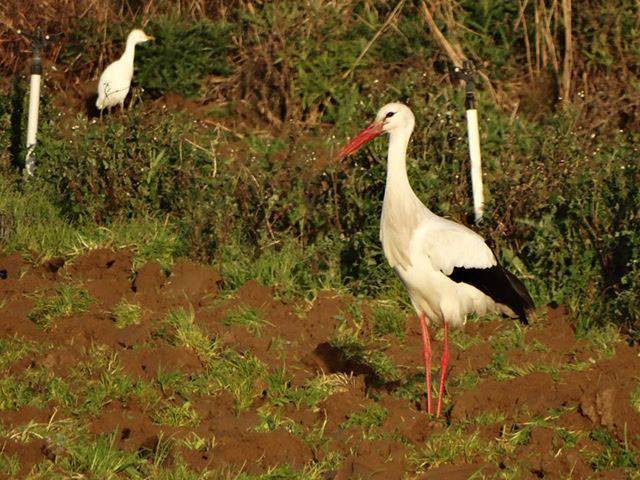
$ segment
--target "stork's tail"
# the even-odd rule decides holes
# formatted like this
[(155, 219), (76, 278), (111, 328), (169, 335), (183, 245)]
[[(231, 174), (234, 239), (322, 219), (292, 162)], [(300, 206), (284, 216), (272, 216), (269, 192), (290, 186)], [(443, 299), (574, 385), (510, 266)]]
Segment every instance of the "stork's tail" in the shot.
[(508, 280), (512, 288), (516, 300), (515, 304), (509, 305), (522, 323), (524, 324), (528, 324), (528, 317), (536, 307), (533, 300), (522, 281), (518, 277), (502, 267), (501, 267), (504, 274)]

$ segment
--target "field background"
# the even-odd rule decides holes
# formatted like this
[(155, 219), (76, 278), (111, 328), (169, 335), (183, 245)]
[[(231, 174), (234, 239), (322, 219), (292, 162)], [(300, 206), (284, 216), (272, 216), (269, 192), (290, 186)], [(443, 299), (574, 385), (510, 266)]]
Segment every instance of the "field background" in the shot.
[[(506, 265), (523, 279), (541, 309), (538, 322), (528, 329), (492, 318), (474, 319), (467, 332), (458, 334), (446, 420), (430, 423), (423, 414), (418, 331), (403, 288), (386, 264), (377, 238), (385, 176), (385, 142), (380, 139), (342, 165), (333, 158), (338, 146), (369, 121), (384, 102), (403, 100), (418, 118), (408, 161), (413, 188), (434, 212), (468, 224), (471, 208), (463, 90), (453, 79), (450, 62), (427, 25), (422, 1), (162, 1), (6, 0), (0, 7), (0, 245), (5, 279), (0, 281), (0, 365), (10, 373), (0, 380), (0, 473), (14, 478), (188, 478), (445, 478), (457, 478), (583, 478), (607, 474), (612, 478), (637, 478), (640, 426), (637, 343), (640, 338), (640, 116), (640, 6), (637, 1), (501, 0), (428, 1), (430, 15), (455, 49), (475, 61), (483, 75), (478, 94), (487, 204), (485, 220), (477, 227)], [(141, 26), (158, 41), (137, 48), (134, 88), (126, 110), (100, 118), (91, 106), (99, 72), (119, 56), (129, 29)], [(57, 35), (46, 52), (36, 176), (22, 181), (29, 70), (29, 48), (17, 31), (37, 26)]]

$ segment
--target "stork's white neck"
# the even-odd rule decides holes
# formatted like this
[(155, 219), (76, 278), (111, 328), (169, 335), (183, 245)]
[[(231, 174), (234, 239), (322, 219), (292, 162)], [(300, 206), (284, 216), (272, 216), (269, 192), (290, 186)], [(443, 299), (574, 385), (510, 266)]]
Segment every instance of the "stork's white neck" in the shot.
[(387, 176), (385, 192), (385, 197), (391, 194), (396, 195), (401, 195), (414, 194), (410, 185), (407, 173), (406, 164), (406, 156), (408, 145), (412, 132), (412, 128), (401, 129), (393, 130), (390, 134), (387, 164)]

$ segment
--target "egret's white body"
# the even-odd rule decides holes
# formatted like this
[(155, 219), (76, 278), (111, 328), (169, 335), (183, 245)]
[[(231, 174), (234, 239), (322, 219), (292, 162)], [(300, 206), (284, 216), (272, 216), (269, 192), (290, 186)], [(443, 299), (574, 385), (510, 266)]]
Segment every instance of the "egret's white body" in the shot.
[(137, 44), (146, 42), (154, 38), (145, 34), (142, 30), (134, 29), (129, 34), (127, 38), (125, 50), (122, 56), (116, 61), (110, 64), (104, 71), (100, 77), (98, 84), (98, 97), (96, 103), (96, 107), (101, 110), (105, 108), (110, 108), (117, 105), (124, 106), (124, 102), (129, 92), (134, 71), (134, 64), (135, 48)]
[(527, 319), (527, 311), (533, 308), (533, 302), (523, 284), (514, 276), (501, 267), (492, 251), (480, 236), (465, 226), (436, 215), (421, 202), (411, 187), (406, 170), (406, 152), (415, 123), (414, 115), (408, 107), (400, 103), (391, 103), (383, 107), (378, 113), (374, 122), (357, 136), (338, 154), (342, 157), (354, 152), (367, 142), (384, 132), (389, 134), (387, 174), (380, 228), (380, 238), (386, 259), (404, 283), (421, 323), (428, 397), (428, 409), (431, 414), (431, 351), (428, 327), (433, 322), (445, 325), (445, 347), (443, 352), (440, 391), (437, 414), (441, 411), (443, 391), (449, 357), (448, 346), (448, 326), (458, 327), (464, 325), (468, 314), (494, 312), (520, 317), (524, 323)]

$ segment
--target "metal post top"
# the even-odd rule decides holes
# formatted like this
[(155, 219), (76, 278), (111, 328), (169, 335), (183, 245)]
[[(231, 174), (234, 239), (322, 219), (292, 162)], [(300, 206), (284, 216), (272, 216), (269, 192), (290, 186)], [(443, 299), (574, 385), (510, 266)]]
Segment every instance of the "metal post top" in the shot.
[(42, 75), (42, 69), (41, 52), (51, 44), (56, 34), (50, 34), (44, 33), (40, 27), (37, 27), (34, 31), (17, 30), (17, 34), (23, 36), (31, 46), (33, 54), (31, 69), (31, 75)]
[(462, 67), (455, 66), (453, 73), (454, 79), (466, 82), (465, 83), (465, 90), (466, 94), (465, 99), (465, 106), (468, 110), (475, 109), (475, 86), (476, 82), (475, 78), (476, 70), (475, 64), (469, 60), (465, 60)]

